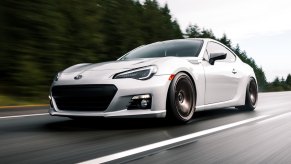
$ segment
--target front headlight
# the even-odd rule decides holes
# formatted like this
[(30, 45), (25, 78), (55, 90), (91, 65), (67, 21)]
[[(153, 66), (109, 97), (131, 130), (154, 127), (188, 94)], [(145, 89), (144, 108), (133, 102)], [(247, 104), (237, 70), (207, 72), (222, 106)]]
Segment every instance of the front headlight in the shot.
[(157, 71), (157, 67), (155, 66), (146, 66), (148, 67), (144, 67), (131, 70), (115, 74), (113, 77), (113, 79), (130, 78), (141, 80), (145, 80), (151, 78)]

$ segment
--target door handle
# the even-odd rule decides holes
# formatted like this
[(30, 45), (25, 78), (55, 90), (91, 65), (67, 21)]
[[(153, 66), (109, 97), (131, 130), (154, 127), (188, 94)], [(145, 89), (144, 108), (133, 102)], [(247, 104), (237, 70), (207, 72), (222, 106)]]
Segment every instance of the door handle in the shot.
[(235, 74), (238, 72), (233, 68), (232, 73)]

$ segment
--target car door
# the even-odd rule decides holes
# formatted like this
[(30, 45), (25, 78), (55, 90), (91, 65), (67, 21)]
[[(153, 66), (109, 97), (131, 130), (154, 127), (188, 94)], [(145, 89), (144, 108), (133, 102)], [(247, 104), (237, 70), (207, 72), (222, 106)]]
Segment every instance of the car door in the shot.
[[(238, 88), (239, 80), (239, 74), (237, 71), (237, 66), (236, 57), (232, 52), (222, 45), (218, 43), (214, 42), (208, 42), (205, 54), (204, 55), (205, 61), (204, 59), (203, 64), (205, 75), (205, 105), (210, 104), (228, 101), (233, 99), (235, 96)], [(221, 60), (216, 60), (214, 64), (212, 66), (208, 61), (210, 52), (211, 53), (226, 53), (227, 55), (225, 59)]]

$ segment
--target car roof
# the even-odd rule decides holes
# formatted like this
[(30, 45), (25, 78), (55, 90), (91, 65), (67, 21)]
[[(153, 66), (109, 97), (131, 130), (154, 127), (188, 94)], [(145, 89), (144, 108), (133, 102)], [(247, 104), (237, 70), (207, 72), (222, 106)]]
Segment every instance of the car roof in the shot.
[(150, 44), (156, 43), (167, 42), (176, 41), (191, 40), (201, 40), (205, 42), (213, 41), (214, 42), (218, 42), (219, 44), (219, 42), (213, 39), (209, 38), (186, 38), (182, 39), (176, 39), (164, 40), (151, 43)]
[(219, 42), (215, 40), (210, 38), (186, 38), (184, 39), (193, 40), (202, 40), (206, 42), (212, 41), (215, 42)]

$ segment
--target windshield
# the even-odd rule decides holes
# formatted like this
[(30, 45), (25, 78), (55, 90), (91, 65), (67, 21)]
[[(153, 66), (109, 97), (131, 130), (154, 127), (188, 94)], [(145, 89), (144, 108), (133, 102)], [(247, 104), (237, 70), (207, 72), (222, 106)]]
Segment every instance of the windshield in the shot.
[(148, 58), (165, 57), (169, 56), (184, 57), (196, 57), (198, 56), (202, 46), (203, 42), (202, 40), (172, 40), (170, 41), (158, 42), (140, 47), (137, 48), (133, 50), (128, 53), (123, 57), (119, 60), (124, 60), (140, 58)]

